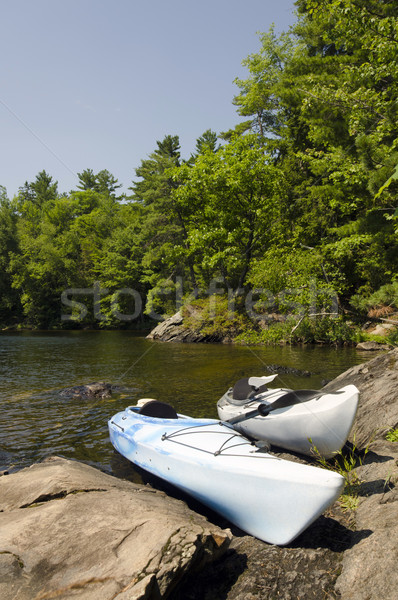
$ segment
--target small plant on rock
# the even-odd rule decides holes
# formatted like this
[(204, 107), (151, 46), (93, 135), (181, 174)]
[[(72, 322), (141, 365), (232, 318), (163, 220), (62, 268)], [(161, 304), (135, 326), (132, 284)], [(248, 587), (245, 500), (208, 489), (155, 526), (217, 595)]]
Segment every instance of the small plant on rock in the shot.
[[(367, 445), (364, 450), (359, 451), (355, 443), (355, 435), (352, 444), (348, 443), (330, 459), (326, 459), (322, 456), (314, 444), (312, 448), (314, 457), (317, 463), (324, 468), (335, 471), (344, 477), (345, 481), (345, 485), (344, 490), (340, 498), (340, 504), (343, 509), (353, 511), (357, 509), (359, 500), (359, 492), (362, 482), (357, 473), (356, 468), (362, 465), (364, 458), (368, 452), (370, 444)], [(308, 440), (312, 443), (312, 439)]]
[(391, 429), (386, 435), (386, 439), (391, 442), (398, 442), (398, 428), (394, 429)]

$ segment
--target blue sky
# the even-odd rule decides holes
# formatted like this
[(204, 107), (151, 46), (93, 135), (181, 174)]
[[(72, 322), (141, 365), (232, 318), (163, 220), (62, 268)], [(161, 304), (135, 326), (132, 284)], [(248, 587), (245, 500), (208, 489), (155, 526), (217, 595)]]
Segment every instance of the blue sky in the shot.
[(77, 173), (89, 168), (95, 170), (108, 169), (123, 185), (120, 191), (126, 191), (135, 177), (135, 169), (156, 147), (156, 142), (168, 134), (180, 136), (182, 157), (187, 158), (194, 149), (197, 138), (208, 128), (218, 133), (235, 125), (240, 120), (231, 101), (238, 90), (232, 80), (247, 76), (241, 60), (259, 49), (258, 32), (267, 31), (273, 22), (278, 32), (286, 31), (295, 20), (293, 0), (203, 0), (196, 2), (188, 0), (45, 0), (1, 0), (0, 71), (0, 185), (5, 186), (10, 199), (26, 181), (32, 181), (43, 168), (59, 183), (59, 192), (68, 192), (78, 184)]

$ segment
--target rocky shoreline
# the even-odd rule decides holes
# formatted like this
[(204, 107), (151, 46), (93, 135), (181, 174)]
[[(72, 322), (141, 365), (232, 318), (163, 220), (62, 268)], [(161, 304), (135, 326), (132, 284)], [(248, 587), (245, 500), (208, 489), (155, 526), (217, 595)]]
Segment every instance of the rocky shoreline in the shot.
[[(205, 343), (213, 342), (224, 343), (230, 343), (234, 341), (230, 335), (225, 335), (221, 332), (209, 334), (205, 334), (200, 331), (196, 331), (187, 326), (181, 311), (178, 312), (162, 321), (156, 326), (152, 330), (147, 336), (148, 339), (164, 342)], [(381, 341), (364, 341), (356, 344), (358, 350), (371, 351), (390, 350), (394, 347)], [(366, 331), (377, 334), (379, 340), (391, 332), (391, 328), (396, 329), (394, 326), (380, 325), (372, 330), (367, 323)], [(279, 322), (281, 315), (270, 315), (270, 319), (262, 321), (262, 326), (266, 326), (271, 322)]]
[(147, 339), (149, 339), (166, 342), (190, 342), (194, 343), (199, 342), (207, 342), (211, 341), (218, 342), (223, 341), (221, 337), (213, 337), (210, 339), (200, 333), (195, 332), (185, 327), (182, 314), (179, 310), (178, 312), (161, 322), (147, 335)]
[[(350, 440), (356, 448), (357, 497), (351, 507), (340, 500), (289, 546), (279, 547), (260, 542), (205, 511), (192, 510), (187, 504), (149, 486), (142, 486), (110, 476), (84, 464), (55, 457), (18, 472), (0, 478), (0, 600), (41, 600), (76, 598), (83, 600), (155, 600), (170, 598), (174, 600), (251, 600), (280, 598), (284, 600), (332, 598), (346, 600), (396, 600), (398, 585), (396, 562), (398, 551), (398, 486), (398, 442), (388, 441), (385, 433), (398, 427), (398, 348), (377, 356), (368, 362), (350, 369), (328, 384), (325, 389), (332, 390), (351, 382), (361, 390), (360, 403)], [(304, 460), (293, 455), (281, 454), (291, 460)]]

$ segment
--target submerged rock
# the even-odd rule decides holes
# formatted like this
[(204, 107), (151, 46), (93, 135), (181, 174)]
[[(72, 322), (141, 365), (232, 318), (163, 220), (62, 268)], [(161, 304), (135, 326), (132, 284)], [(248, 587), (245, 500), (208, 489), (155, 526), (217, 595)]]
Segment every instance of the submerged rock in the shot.
[(268, 364), (264, 366), (268, 372), (282, 374), (290, 374), (302, 377), (309, 377), (313, 374), (307, 370), (303, 370), (292, 367), (275, 364)]
[(67, 388), (61, 391), (60, 395), (64, 397), (79, 398), (99, 398), (103, 399), (112, 397), (112, 385), (108, 383), (102, 382), (96, 382), (88, 384), (73, 386), (74, 387)]
[(0, 479), (0, 600), (66, 599), (71, 597), (83, 600), (140, 599), (167, 597), (183, 576), (220, 556), (228, 547), (230, 534), (189, 510), (184, 503), (166, 496), (163, 492), (114, 478), (84, 464), (55, 457)]

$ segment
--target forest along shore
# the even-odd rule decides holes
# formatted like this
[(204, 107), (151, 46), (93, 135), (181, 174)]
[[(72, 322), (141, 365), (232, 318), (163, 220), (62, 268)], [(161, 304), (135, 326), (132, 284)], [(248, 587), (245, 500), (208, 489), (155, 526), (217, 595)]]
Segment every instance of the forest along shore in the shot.
[[(57, 597), (66, 599), (72, 593), (83, 600), (110, 600), (118, 595), (144, 600), (171, 597), (176, 600), (216, 600), (221, 597), (232, 600), (277, 596), (284, 600), (301, 597), (320, 600), (326, 596), (343, 600), (395, 600), (398, 583), (398, 574), (395, 565), (398, 548), (398, 524), (396, 518), (398, 495), (398, 348), (345, 371), (324, 388), (331, 391), (349, 383), (356, 385), (360, 392), (360, 402), (350, 441), (343, 451), (345, 468), (335, 459), (329, 460), (328, 468), (339, 469), (346, 478), (345, 492), (331, 509), (286, 548), (269, 545), (230, 527), (229, 523), (193, 512), (184, 502), (169, 497), (162, 492), (110, 476), (82, 463), (54, 457), (13, 474), (0, 476), (0, 565), (1, 571), (0, 600), (6, 600), (17, 595), (22, 600)], [(285, 453), (280, 456), (292, 460), (307, 460)]]
[[(22, 176), (18, 193), (10, 199), (0, 180), (0, 326), (15, 324), (43, 329), (100, 328), (132, 328), (155, 315), (172, 315), (196, 290), (239, 295), (242, 290), (264, 290), (264, 300), (271, 300), (273, 313), (294, 314), (297, 322), (287, 324), (283, 339), (348, 342), (353, 320), (388, 319), (398, 311), (398, 219), (397, 193), (398, 85), (397, 39), (398, 7), (396, 0), (359, 2), (319, 0), (296, 0), (298, 19), (288, 32), (277, 33), (273, 27), (259, 34), (259, 40), (235, 70), (244, 74), (235, 79), (236, 93), (231, 99), (236, 108), (236, 117), (222, 133), (207, 129), (190, 144), (194, 151), (183, 157), (179, 135), (167, 133), (131, 172), (132, 183), (119, 181), (106, 169), (96, 172), (82, 164), (75, 190), (59, 190), (50, 173), (42, 170), (31, 181)], [(280, 331), (268, 331), (265, 337), (281, 339)], [(324, 315), (339, 312), (337, 320)], [(122, 183), (129, 192), (120, 192)], [(177, 307), (176, 296), (183, 301)]]

